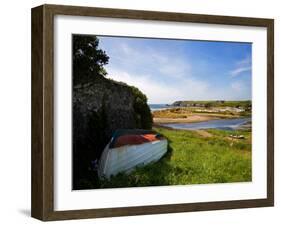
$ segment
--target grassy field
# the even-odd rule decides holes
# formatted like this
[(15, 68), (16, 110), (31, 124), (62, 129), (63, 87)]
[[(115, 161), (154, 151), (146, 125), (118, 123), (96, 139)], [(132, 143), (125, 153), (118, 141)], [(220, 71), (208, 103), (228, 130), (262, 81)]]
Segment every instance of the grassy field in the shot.
[[(218, 130), (196, 131), (173, 130), (164, 128), (153, 128), (159, 133), (163, 134), (169, 141), (169, 149), (167, 154), (159, 161), (137, 169), (128, 175), (121, 173), (113, 177), (109, 180), (100, 181), (98, 186), (101, 188), (132, 187), (149, 186), (172, 185), (199, 184), (234, 182), (240, 182), (251, 181), (251, 132), (247, 131), (224, 131)], [(246, 139), (232, 139), (228, 136), (232, 135), (243, 135)]]

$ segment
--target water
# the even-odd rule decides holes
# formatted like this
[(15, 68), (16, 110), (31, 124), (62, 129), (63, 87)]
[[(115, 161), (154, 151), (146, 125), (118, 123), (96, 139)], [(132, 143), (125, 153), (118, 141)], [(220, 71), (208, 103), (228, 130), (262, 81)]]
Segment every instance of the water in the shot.
[(233, 130), (237, 129), (241, 126), (251, 121), (251, 118), (240, 118), (236, 119), (228, 119), (212, 120), (203, 122), (191, 123), (181, 123), (167, 124), (163, 124), (164, 126), (169, 127), (175, 129), (191, 130), (206, 129), (216, 129), (229, 130)]
[(150, 109), (152, 112), (158, 110), (162, 110), (170, 108), (172, 108), (172, 106), (168, 106), (167, 104), (149, 104)]

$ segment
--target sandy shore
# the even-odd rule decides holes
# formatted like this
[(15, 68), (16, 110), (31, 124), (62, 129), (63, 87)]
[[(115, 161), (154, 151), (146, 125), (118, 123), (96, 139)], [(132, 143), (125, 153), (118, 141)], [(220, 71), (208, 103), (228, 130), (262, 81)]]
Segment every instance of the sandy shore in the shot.
[(177, 123), (185, 123), (200, 122), (212, 120), (221, 119), (221, 118), (216, 116), (202, 115), (192, 115), (185, 118), (153, 118), (153, 122), (157, 124)]

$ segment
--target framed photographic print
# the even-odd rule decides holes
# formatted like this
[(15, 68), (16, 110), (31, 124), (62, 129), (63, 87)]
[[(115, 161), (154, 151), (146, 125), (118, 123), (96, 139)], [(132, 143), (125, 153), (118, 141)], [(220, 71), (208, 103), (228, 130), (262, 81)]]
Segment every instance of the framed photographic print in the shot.
[(32, 9), (32, 216), (45, 221), (56, 220), (121, 216), (241, 208), (273, 206), (274, 200), (274, 20), (268, 19), (205, 15), (52, 5), (43, 5)]

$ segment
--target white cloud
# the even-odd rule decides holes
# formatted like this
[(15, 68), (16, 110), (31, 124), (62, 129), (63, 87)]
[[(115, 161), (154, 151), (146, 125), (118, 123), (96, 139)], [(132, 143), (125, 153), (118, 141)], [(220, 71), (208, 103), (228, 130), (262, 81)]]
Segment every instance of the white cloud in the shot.
[(235, 77), (239, 75), (244, 72), (251, 71), (251, 68), (253, 67), (249, 66), (241, 66), (243, 67), (239, 67), (231, 71), (230, 73), (232, 77)]
[(176, 59), (168, 59), (171, 61), (167, 63), (162, 65), (158, 69), (159, 72), (164, 75), (167, 76), (175, 78), (178, 78), (187, 77), (191, 75), (191, 66), (189, 63), (182, 60)]
[(237, 65), (243, 66), (244, 65), (251, 65), (251, 56), (249, 55), (248, 54), (245, 58), (237, 62)]
[(163, 83), (158, 81), (154, 80), (152, 76), (150, 75), (130, 74), (126, 72), (118, 70), (110, 69), (108, 71), (108, 77), (113, 79), (117, 81), (121, 81), (131, 85), (135, 86), (141, 90), (141, 91), (147, 95), (149, 103), (171, 103), (178, 100), (185, 100), (206, 99), (208, 94), (209, 89), (209, 85), (207, 83), (195, 80), (190, 78), (182, 79), (172, 84)]
[[(126, 71), (134, 72), (136, 71), (139, 73), (161, 74), (162, 76), (166, 76), (176, 78), (185, 77), (191, 75), (191, 66), (186, 57), (182, 56), (181, 49), (166, 49), (152, 48), (144, 46), (133, 46), (121, 41), (120, 42), (106, 51), (109, 53), (110, 57), (108, 68), (113, 67), (126, 69)], [(102, 46), (103, 50), (107, 48), (106, 46)]]
[(223, 99), (226, 100), (230, 100), (251, 99), (251, 89), (242, 81), (235, 81), (226, 86), (218, 88), (213, 87), (208, 83), (206, 81), (198, 80), (190, 76), (183, 78), (179, 79), (175, 78), (174, 82), (172, 83), (161, 82), (151, 75), (147, 74), (134, 74), (119, 70), (110, 68), (111, 69), (107, 69), (108, 73), (108, 77), (113, 79), (117, 81), (121, 81), (134, 86), (140, 89), (148, 98), (148, 103), (172, 103), (178, 100), (219, 100)]
[(132, 48), (130, 48), (127, 44), (123, 43), (119, 46), (121, 47), (121, 51), (127, 55), (130, 55), (135, 54), (135, 53)]
[(251, 99), (251, 88), (250, 88), (242, 81), (235, 81), (230, 84), (230, 88), (229, 91), (230, 91), (228, 95), (229, 95), (231, 99)]
[(251, 55), (247, 56), (243, 59), (237, 62), (235, 68), (231, 71), (230, 72), (230, 76), (232, 77), (236, 77), (242, 74), (242, 73), (251, 71), (252, 69), (251, 56), (249, 56)]
[(232, 90), (236, 92), (241, 92), (243, 90), (244, 86), (241, 82), (233, 82), (231, 85)]

